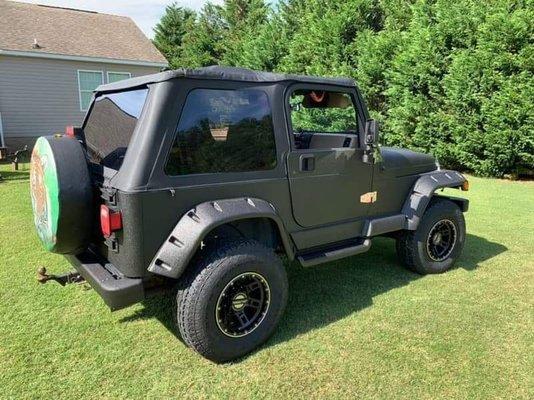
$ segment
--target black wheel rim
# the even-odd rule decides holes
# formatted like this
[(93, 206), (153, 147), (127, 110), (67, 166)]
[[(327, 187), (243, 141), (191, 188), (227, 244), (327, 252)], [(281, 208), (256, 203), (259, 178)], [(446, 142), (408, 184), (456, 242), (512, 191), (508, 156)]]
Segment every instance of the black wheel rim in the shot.
[(428, 235), (426, 246), (428, 255), (433, 261), (442, 261), (448, 258), (452, 251), (456, 242), (457, 235), (456, 228), (453, 222), (447, 219), (443, 219), (434, 224)]
[(247, 272), (237, 276), (230, 281), (221, 292), (217, 302), (215, 314), (217, 324), (222, 333), (231, 337), (241, 337), (251, 333), (260, 325), (268, 311), (271, 299), (271, 295), (269, 286), (265, 278), (260, 274), (253, 272)]

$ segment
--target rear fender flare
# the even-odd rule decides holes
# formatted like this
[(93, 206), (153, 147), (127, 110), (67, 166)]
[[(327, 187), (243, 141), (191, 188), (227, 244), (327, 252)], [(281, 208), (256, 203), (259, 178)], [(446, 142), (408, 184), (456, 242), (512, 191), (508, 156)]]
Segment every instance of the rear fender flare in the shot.
[[(454, 188), (462, 186), (466, 179), (463, 175), (455, 171), (447, 170), (441, 170), (421, 175), (414, 185), (413, 189), (403, 205), (402, 213), (406, 216), (405, 229), (410, 230), (416, 230), (422, 217), (436, 190), (443, 188), (450, 187)], [(439, 196), (450, 199), (459, 205), (463, 212), (467, 211), (468, 205), (468, 200), (459, 198), (454, 198), (446, 196)]]
[(215, 228), (226, 223), (239, 220), (255, 218), (268, 218), (274, 221), (278, 229), (286, 254), (290, 259), (294, 259), (294, 250), (286, 230), (273, 205), (262, 199), (244, 197), (205, 202), (198, 205), (184, 214), (178, 222), (164, 243), (163, 243), (148, 267), (148, 271), (156, 274), (175, 279), (179, 278), (185, 270), (204, 238)]

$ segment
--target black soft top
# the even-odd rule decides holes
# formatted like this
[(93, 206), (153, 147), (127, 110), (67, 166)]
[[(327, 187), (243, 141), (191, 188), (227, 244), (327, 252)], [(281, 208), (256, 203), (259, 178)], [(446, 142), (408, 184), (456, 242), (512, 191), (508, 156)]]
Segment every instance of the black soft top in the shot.
[(270, 83), (291, 81), (320, 84), (326, 84), (351, 87), (355, 86), (354, 80), (350, 78), (340, 77), (324, 77), (274, 73), (270, 72), (256, 71), (244, 68), (219, 66), (210, 66), (201, 68), (189, 69), (183, 68), (129, 79), (109, 84), (101, 85), (95, 90), (98, 92), (106, 92), (127, 89), (177, 78), (194, 79), (207, 79), (252, 82), (266, 82)]

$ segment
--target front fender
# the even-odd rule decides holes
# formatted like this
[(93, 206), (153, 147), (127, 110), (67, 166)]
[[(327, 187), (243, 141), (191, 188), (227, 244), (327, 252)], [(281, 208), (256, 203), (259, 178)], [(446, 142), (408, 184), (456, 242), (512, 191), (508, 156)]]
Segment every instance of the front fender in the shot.
[(290, 260), (294, 258), (293, 248), (284, 226), (274, 207), (267, 201), (255, 198), (235, 198), (206, 202), (198, 205), (184, 214), (156, 254), (149, 266), (148, 271), (160, 275), (175, 279), (181, 276), (193, 256), (208, 233), (218, 226), (233, 221), (254, 218), (269, 218), (276, 223), (286, 252)]
[[(409, 195), (404, 204), (402, 213), (406, 216), (405, 229), (414, 230), (418, 227), (420, 220), (436, 190), (441, 188), (452, 187), (461, 187), (466, 180), (464, 176), (456, 171), (446, 170), (440, 170), (422, 174), (415, 184), (410, 195)], [(453, 201), (461, 203), (462, 211), (466, 211), (468, 207), (468, 200), (455, 198)]]

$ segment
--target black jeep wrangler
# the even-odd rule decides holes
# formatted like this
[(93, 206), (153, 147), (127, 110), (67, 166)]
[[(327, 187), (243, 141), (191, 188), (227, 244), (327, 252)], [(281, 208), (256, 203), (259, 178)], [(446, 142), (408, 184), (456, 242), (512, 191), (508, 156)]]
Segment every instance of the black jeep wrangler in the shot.
[(81, 128), (68, 127), (65, 134), (38, 138), (31, 159), (31, 192), (36, 230), (48, 250), (66, 255), (77, 271), (63, 276), (51, 276), (40, 270), (40, 281), (54, 279), (62, 283), (85, 279), (114, 311), (170, 288), (174, 289), (176, 326), (184, 342), (216, 363), (234, 359), (252, 351), (272, 334), (286, 306), (288, 283), (280, 255), (307, 267), (366, 252), (374, 236), (387, 235), (395, 238), (399, 261), (418, 274), (439, 273), (448, 270), (459, 256), (465, 239), (464, 213), (469, 206), (466, 199), (437, 195), (435, 190), (447, 187), (468, 189), (468, 182), (458, 171), (442, 170), (432, 156), (396, 148), (378, 147), (378, 132), (354, 80), (278, 74), (218, 66), (170, 71), (100, 86)]

